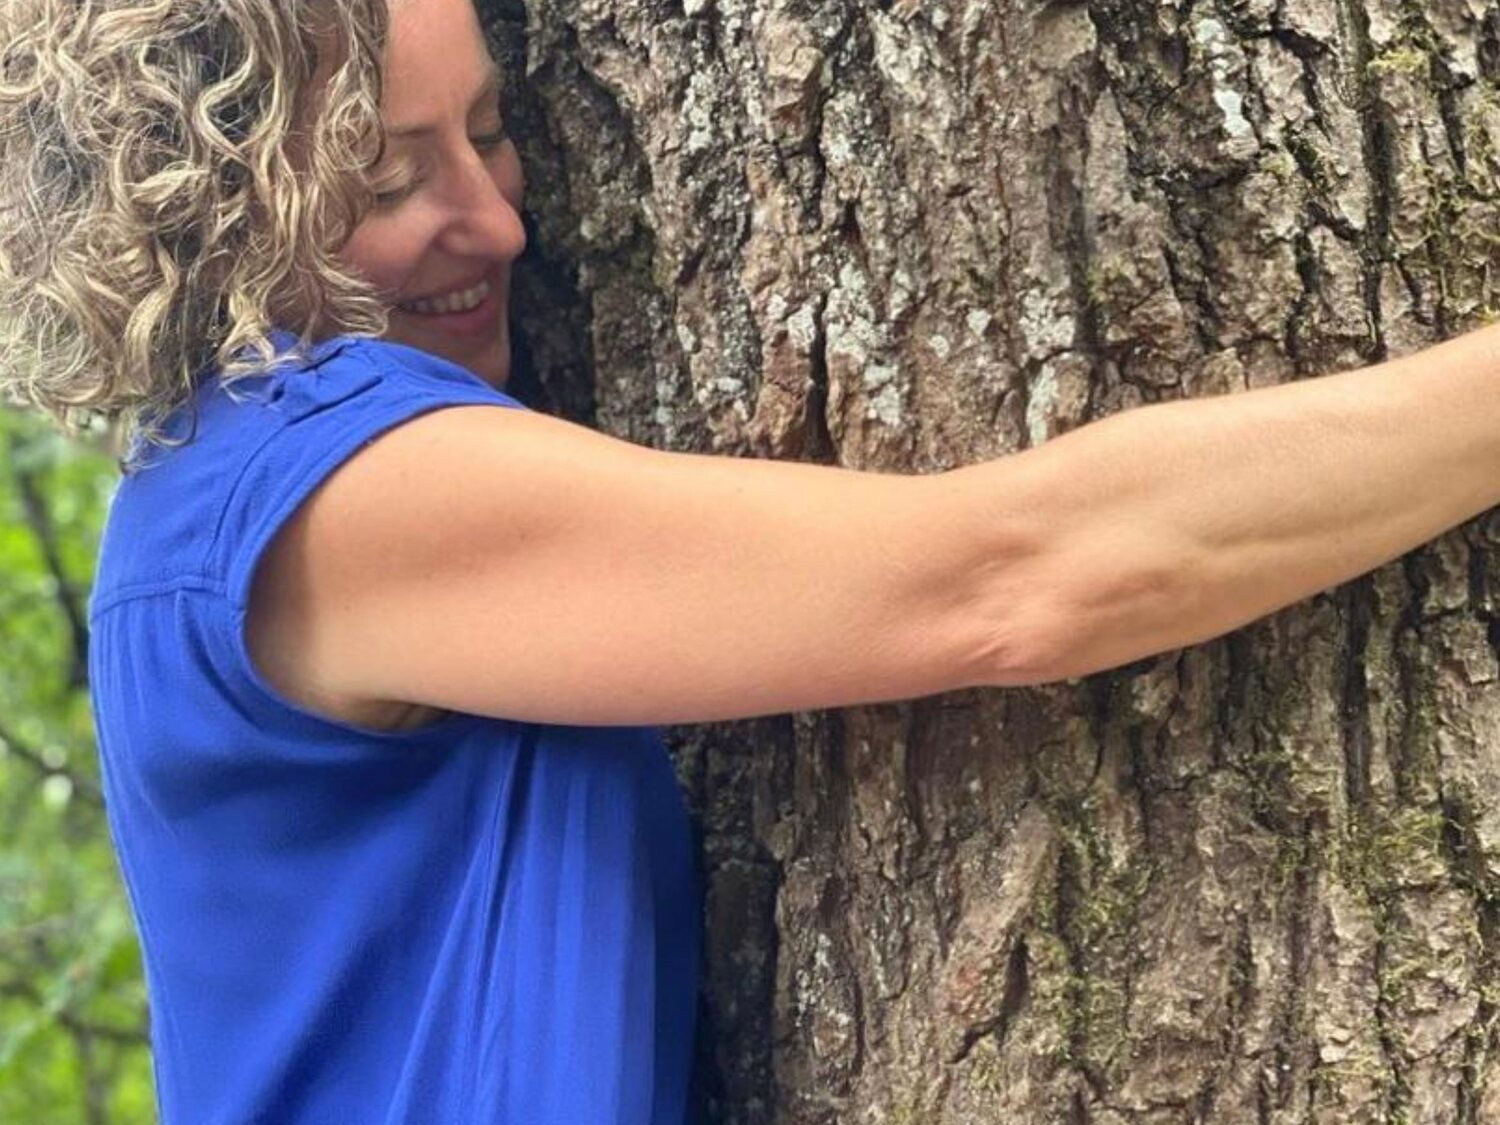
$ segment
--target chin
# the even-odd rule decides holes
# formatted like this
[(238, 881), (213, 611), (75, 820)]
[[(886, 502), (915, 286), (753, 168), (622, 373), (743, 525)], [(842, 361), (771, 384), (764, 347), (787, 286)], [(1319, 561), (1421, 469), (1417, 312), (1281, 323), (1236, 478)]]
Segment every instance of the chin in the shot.
[(498, 340), (488, 341), (478, 346), (456, 342), (411, 339), (392, 333), (386, 338), (436, 355), (468, 370), (497, 389), (503, 389), (510, 375), (511, 357), (508, 333), (503, 332)]
[(454, 360), (467, 368), (491, 385), (499, 389), (504, 387), (509, 378), (511, 362), (509, 339), (507, 334), (502, 334), (501, 339), (473, 356)]

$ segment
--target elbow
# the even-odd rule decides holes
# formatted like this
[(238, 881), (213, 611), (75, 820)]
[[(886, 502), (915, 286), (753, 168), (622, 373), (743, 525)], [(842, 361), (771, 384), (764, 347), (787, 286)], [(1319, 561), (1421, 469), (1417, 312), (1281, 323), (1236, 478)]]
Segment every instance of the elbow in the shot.
[(1004, 549), (994, 549), (974, 573), (976, 581), (970, 588), (968, 642), (972, 686), (1005, 687), (1032, 686), (1067, 678), (1066, 670), (1076, 646), (1077, 584), (1065, 581), (1070, 569), (1061, 565), (1059, 544), (1042, 530), (1027, 536), (1016, 534)]
[(1078, 569), (1067, 582), (1056, 576), (1035, 582), (992, 616), (985, 657), (992, 686), (1034, 686), (1073, 679), (1119, 666), (1179, 646), (1191, 599), (1186, 595), (1181, 567), (1164, 564)]
[(992, 643), (986, 655), (987, 685), (997, 687), (1018, 687), (1042, 685), (1067, 679), (1079, 673), (1070, 669), (1076, 659), (1076, 648), (1064, 640), (1064, 632), (1056, 621), (1049, 621), (1045, 615), (1035, 615), (1034, 619), (1017, 621)]
[(1043, 587), (1003, 598), (993, 609), (978, 616), (983, 623), (978, 648), (976, 686), (1005, 687), (1035, 686), (1068, 678), (1076, 673), (1069, 671), (1077, 656), (1076, 630), (1067, 624), (1071, 616), (1063, 611), (1054, 593)]

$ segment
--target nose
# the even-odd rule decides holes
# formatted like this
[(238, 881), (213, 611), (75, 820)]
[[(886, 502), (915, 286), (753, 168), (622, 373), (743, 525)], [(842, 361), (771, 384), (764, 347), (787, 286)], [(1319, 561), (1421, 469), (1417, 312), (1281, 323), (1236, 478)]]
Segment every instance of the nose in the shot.
[(519, 163), (513, 151), (499, 160), (498, 172), (471, 148), (456, 166), (451, 197), (452, 220), (444, 231), (443, 248), (456, 255), (511, 262), (525, 250), (527, 240), (520, 214), (523, 184)]

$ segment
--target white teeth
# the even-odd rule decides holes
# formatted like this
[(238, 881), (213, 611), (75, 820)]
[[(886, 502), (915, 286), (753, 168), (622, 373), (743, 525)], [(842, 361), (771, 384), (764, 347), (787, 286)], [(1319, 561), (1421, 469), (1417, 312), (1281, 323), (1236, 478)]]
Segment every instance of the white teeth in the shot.
[(405, 311), (426, 315), (450, 314), (470, 311), (482, 304), (487, 298), (490, 292), (490, 284), (486, 281), (481, 281), (478, 285), (463, 291), (437, 298), (398, 304)]

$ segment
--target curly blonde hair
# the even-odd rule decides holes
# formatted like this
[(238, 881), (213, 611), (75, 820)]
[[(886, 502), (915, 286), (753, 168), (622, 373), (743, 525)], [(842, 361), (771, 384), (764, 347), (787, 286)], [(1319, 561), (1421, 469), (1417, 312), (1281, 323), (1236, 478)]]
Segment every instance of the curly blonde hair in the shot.
[(0, 5), (0, 393), (13, 405), (42, 410), (72, 436), (112, 425), (122, 446), (175, 444), (161, 426), (189, 398), (202, 371), (217, 366), (227, 382), (274, 367), (273, 327), (297, 334), (291, 358), (319, 339), (338, 334), (382, 335), (388, 310), (368, 284), (338, 266), (334, 256), (370, 204), (366, 174), (384, 151), (379, 111), (387, 0), (5, 0)]

